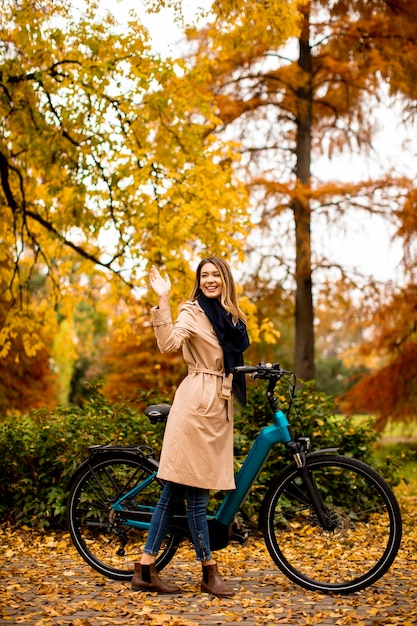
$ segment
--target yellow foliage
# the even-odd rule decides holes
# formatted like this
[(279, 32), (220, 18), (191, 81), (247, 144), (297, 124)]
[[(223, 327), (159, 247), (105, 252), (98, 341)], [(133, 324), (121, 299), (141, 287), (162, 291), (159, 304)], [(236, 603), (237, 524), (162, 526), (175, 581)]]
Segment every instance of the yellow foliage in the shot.
[(261, 323), (260, 328), (260, 334), (263, 338), (266, 344), (273, 344), (277, 343), (281, 336), (281, 332), (275, 328), (273, 322), (268, 318), (264, 318)]
[[(57, 326), (56, 315), (71, 320), (78, 304), (90, 299), (116, 315), (121, 298), (130, 303), (129, 288), (142, 284), (152, 263), (169, 271), (173, 281), (173, 298), (177, 303), (188, 297), (192, 282), (192, 267), (200, 255), (210, 253), (240, 260), (248, 230), (248, 200), (244, 185), (238, 181), (233, 168), (239, 155), (235, 145), (209, 135), (218, 120), (212, 101), (207, 95), (204, 84), (186, 76), (183, 61), (165, 61), (151, 53), (146, 31), (138, 19), (121, 31), (113, 17), (100, 14), (95, 3), (87, 3), (84, 13), (73, 11), (61, 0), (51, 5), (7, 3), (0, 18), (1, 42), (7, 53), (0, 59), (0, 71), (8, 95), (0, 100), (0, 217), (3, 227), (0, 250), (0, 282), (9, 307), (1, 333), (0, 356), (10, 350), (10, 338), (18, 323), (26, 353), (34, 354), (42, 343), (40, 327), (47, 324)], [(128, 313), (118, 332), (124, 333)]]
[(281, 334), (279, 330), (275, 328), (273, 322), (267, 317), (264, 318), (259, 322), (257, 314), (257, 306), (246, 297), (248, 296), (239, 296), (239, 302), (240, 306), (247, 316), (248, 320), (248, 332), (250, 337), (251, 343), (259, 343), (262, 341), (270, 345), (276, 344), (279, 341)]

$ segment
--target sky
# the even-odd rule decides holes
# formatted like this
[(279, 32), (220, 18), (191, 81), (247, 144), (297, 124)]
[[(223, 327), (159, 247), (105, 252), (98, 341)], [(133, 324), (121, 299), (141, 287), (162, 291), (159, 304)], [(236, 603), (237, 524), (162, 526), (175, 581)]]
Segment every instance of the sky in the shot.
[[(372, 157), (368, 159), (357, 154), (331, 159), (322, 158), (312, 166), (321, 180), (352, 180), (356, 173), (357, 177), (363, 179), (365, 174), (374, 175), (378, 172), (392, 169), (411, 177), (415, 176), (414, 162), (417, 151), (417, 141), (411, 142), (405, 130), (399, 123), (399, 108), (381, 106), (377, 115), (381, 129), (374, 139), (374, 151)], [(384, 220), (376, 218), (370, 221), (363, 218), (352, 223), (347, 230), (333, 233), (328, 243), (334, 250), (335, 259), (343, 265), (383, 281), (395, 278), (402, 253), (401, 242), (392, 242), (392, 232)], [(134, 10), (148, 30), (154, 50), (163, 56), (177, 53), (180, 46), (181, 31), (174, 23), (172, 10), (165, 10), (155, 15), (150, 15), (141, 9), (141, 0), (100, 0), (103, 9), (112, 12), (120, 22), (128, 18), (130, 10)], [(200, 6), (207, 10), (211, 5), (213, 0), (182, 0), (185, 19), (189, 22), (193, 21)], [(403, 146), (408, 142), (408, 148)]]

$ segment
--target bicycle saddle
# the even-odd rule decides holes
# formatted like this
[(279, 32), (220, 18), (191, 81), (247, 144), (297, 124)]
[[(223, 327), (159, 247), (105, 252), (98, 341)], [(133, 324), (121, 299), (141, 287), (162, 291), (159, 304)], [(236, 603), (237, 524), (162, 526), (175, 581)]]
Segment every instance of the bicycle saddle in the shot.
[(156, 423), (165, 421), (168, 415), (172, 405), (165, 403), (159, 403), (161, 404), (149, 405), (145, 410), (145, 414), (149, 419), (152, 424), (156, 424)]

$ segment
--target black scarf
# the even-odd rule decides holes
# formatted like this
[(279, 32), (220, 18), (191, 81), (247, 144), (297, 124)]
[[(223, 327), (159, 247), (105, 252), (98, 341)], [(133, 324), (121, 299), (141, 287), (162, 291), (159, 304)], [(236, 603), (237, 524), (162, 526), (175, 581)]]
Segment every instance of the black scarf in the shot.
[[(243, 352), (248, 348), (250, 343), (247, 332), (246, 325), (239, 319), (236, 325), (233, 323), (231, 314), (228, 314), (217, 298), (209, 298), (201, 293), (198, 297), (198, 302), (201, 307), (209, 319), (212, 325), (223, 351), (225, 372), (228, 376), (232, 367), (243, 365)], [(244, 406), (246, 402), (246, 383), (244, 374), (234, 374), (233, 377), (232, 389), (238, 401)]]

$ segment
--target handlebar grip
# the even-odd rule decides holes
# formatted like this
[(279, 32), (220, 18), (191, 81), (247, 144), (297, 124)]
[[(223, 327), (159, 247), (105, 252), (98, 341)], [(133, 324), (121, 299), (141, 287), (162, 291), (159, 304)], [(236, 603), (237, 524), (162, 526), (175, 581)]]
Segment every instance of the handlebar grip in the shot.
[(257, 367), (259, 366), (254, 366), (246, 365), (248, 366), (242, 365), (244, 366), (240, 366), (232, 367), (231, 370), (232, 373), (248, 374), (257, 372), (259, 368)]

